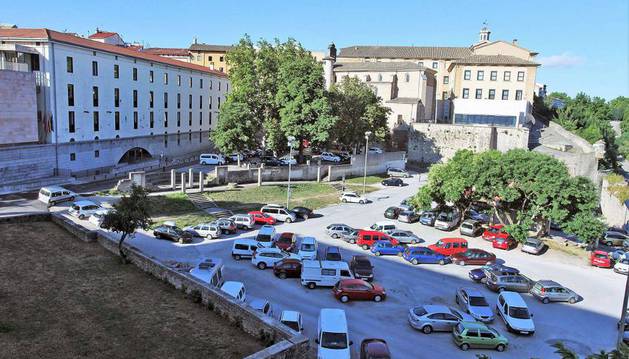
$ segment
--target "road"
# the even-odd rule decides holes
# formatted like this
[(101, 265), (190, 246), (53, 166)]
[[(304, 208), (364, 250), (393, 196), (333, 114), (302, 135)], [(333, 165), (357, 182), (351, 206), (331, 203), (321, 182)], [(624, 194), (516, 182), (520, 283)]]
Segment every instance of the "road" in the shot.
[[(556, 341), (563, 341), (579, 354), (584, 355), (613, 347), (616, 336), (616, 322), (621, 310), (625, 277), (608, 270), (590, 267), (583, 259), (552, 250), (539, 257), (526, 254), (516, 249), (508, 252), (491, 248), (490, 243), (478, 238), (468, 238), (470, 246), (492, 251), (509, 266), (514, 266), (532, 279), (552, 279), (572, 289), (584, 297), (583, 301), (573, 305), (561, 303), (543, 304), (528, 294), (522, 295), (534, 316), (536, 332), (532, 337), (518, 336), (508, 333), (502, 320), (497, 317), (492, 326), (509, 338), (509, 348), (503, 353), (487, 350), (460, 351), (453, 343), (450, 333), (435, 333), (426, 335), (408, 326), (407, 315), (409, 307), (424, 304), (443, 304), (454, 306), (454, 292), (460, 286), (478, 287), (485, 293), (491, 306), (495, 304), (497, 295), (467, 278), (468, 271), (476, 266), (436, 265), (413, 266), (397, 257), (371, 257), (375, 268), (375, 281), (386, 287), (388, 298), (381, 303), (367, 302), (353, 302), (343, 304), (333, 298), (330, 288), (310, 290), (302, 286), (298, 279), (277, 279), (270, 270), (258, 270), (248, 260), (236, 261), (231, 258), (231, 245), (234, 238), (252, 237), (256, 232), (250, 231), (212, 241), (198, 239), (192, 244), (183, 245), (155, 239), (149, 234), (139, 233), (128, 243), (159, 260), (175, 260), (196, 263), (202, 257), (221, 257), (225, 264), (225, 279), (244, 282), (248, 294), (267, 299), (273, 304), (276, 315), (282, 310), (298, 310), (304, 315), (305, 334), (311, 338), (315, 336), (318, 313), (321, 308), (343, 308), (347, 314), (353, 350), (357, 352), (361, 339), (378, 336), (387, 340), (395, 358), (426, 358), (438, 355), (448, 358), (474, 358), (476, 353), (484, 353), (494, 358), (547, 358), (557, 357), (550, 345)], [(410, 185), (400, 188), (385, 188), (368, 195), (374, 202), (366, 205), (352, 204), (333, 205), (316, 211), (319, 217), (296, 223), (277, 225), (278, 232), (289, 231), (318, 238), (321, 252), (328, 245), (339, 246), (346, 261), (353, 255), (369, 253), (353, 245), (327, 237), (323, 230), (329, 223), (345, 223), (356, 228), (361, 228), (383, 219), (383, 212), (389, 206), (398, 204), (405, 198), (415, 193), (420, 185), (419, 177), (404, 180)], [(448, 233), (418, 224), (399, 223), (399, 227), (411, 230), (430, 244), (445, 236), (458, 236), (458, 230)], [(83, 225), (91, 226), (86, 220)]]

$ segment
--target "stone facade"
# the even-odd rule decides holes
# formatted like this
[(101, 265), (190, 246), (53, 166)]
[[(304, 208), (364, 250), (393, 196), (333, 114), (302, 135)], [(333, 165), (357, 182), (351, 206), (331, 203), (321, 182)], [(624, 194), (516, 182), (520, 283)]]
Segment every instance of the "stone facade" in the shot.
[(606, 223), (610, 226), (618, 228), (624, 228), (629, 222), (629, 208), (627, 203), (621, 203), (619, 199), (609, 192), (608, 188), (609, 184), (606, 178), (602, 182), (601, 194), (600, 197), (601, 210)]
[(39, 141), (37, 115), (37, 101), (35, 89), (35, 75), (30, 72), (24, 72), (4, 70), (0, 70), (0, 145), (6, 144), (35, 142)]

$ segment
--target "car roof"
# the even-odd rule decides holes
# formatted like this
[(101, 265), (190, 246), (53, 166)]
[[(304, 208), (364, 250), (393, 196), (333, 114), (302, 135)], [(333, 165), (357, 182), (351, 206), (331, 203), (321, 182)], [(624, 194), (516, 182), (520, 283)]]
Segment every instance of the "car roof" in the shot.
[(264, 225), (259, 229), (259, 233), (262, 233), (275, 232), (275, 227), (268, 225)]
[(365, 281), (361, 279), (344, 279), (339, 282), (343, 285), (360, 284), (366, 283), (365, 282)]
[(268, 204), (264, 206), (263, 205), (263, 209), (265, 207), (280, 208), (281, 208), (285, 207), (279, 204)]
[(72, 204), (80, 206), (92, 205), (96, 205), (97, 204), (93, 202), (88, 200), (78, 200), (80, 201), (76, 201)]
[(266, 252), (283, 252), (280, 248), (272, 247), (264, 247), (257, 249), (258, 254), (259, 253)]
[(368, 261), (370, 262), (370, 260), (369, 256), (365, 255), (354, 255), (352, 258), (353, 260)]
[(488, 326), (482, 323), (478, 322), (463, 321), (459, 323), (464, 326), (465, 329), (486, 329), (489, 327)]
[(526, 240), (526, 242), (533, 242), (540, 243), (543, 242), (539, 239), (534, 237), (528, 237)]
[(444, 305), (434, 305), (430, 304), (428, 305), (423, 305), (423, 307), (426, 311), (428, 313), (433, 313), (438, 312), (443, 313), (443, 312), (447, 313), (451, 313), (451, 312), (450, 308)]
[(373, 224), (378, 225), (394, 225), (395, 227), (395, 223), (391, 221), (378, 221)]
[(306, 236), (301, 238), (301, 243), (316, 243), (316, 239), (314, 237)]
[(601, 250), (596, 250), (592, 253), (597, 254), (608, 255), (609, 253), (605, 251)]
[(467, 240), (463, 238), (457, 237), (449, 237), (445, 238), (441, 238), (440, 241), (447, 242), (451, 242), (456, 241), (458, 242), (463, 241), (467, 242)]
[(236, 296), (243, 287), (244, 289), (244, 285), (242, 282), (234, 281), (225, 281), (221, 287), (221, 290), (225, 292), (233, 295)]
[(337, 246), (330, 246), (326, 248), (326, 252), (339, 252), (340, 254), (340, 248)]
[(514, 292), (510, 291), (504, 291), (499, 294), (499, 295), (503, 297), (506, 302), (511, 306), (523, 307), (527, 307), (527, 306), (522, 297), (519, 293)]
[(348, 264), (342, 261), (335, 261), (315, 260), (304, 260), (301, 265), (305, 268), (320, 268), (341, 269), (341, 270), (345, 269), (349, 269)]
[(536, 282), (545, 287), (563, 287), (562, 285), (552, 280), (540, 280)]
[(253, 308), (258, 310), (263, 309), (263, 308), (265, 305), (270, 304), (268, 300), (259, 298), (254, 298), (249, 301), (249, 305)]
[(475, 288), (469, 287), (463, 287), (460, 289), (465, 290), (465, 291), (469, 296), (480, 297), (484, 297), (484, 296), (481, 291)]
[(336, 333), (347, 333), (347, 322), (346, 318), (345, 311), (341, 309), (324, 308), (320, 310), (319, 318), (321, 331)]
[(70, 191), (65, 188), (60, 186), (49, 186), (40, 188), (46, 190), (50, 192), (57, 191), (63, 191), (61, 190)]
[(471, 219), (467, 219), (463, 221), (462, 224), (467, 224), (465, 223), (471, 224), (475, 224), (479, 223), (479, 221)]
[(236, 244), (246, 244), (257, 245), (258, 242), (254, 239), (248, 238), (243, 238), (241, 239), (235, 239), (233, 243)]
[(281, 312), (280, 320), (283, 321), (289, 321), (294, 322), (298, 321), (301, 315), (301, 313), (296, 311), (285, 310)]

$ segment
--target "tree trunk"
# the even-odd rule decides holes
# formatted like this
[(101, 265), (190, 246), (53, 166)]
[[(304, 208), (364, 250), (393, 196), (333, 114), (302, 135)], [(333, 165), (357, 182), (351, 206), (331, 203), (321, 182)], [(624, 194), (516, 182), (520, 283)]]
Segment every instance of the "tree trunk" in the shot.
[(126, 238), (128, 235), (127, 233), (123, 233), (119, 241), (118, 246), (119, 252), (121, 259), (122, 264), (126, 264), (128, 263), (126, 255), (123, 250), (123, 243)]

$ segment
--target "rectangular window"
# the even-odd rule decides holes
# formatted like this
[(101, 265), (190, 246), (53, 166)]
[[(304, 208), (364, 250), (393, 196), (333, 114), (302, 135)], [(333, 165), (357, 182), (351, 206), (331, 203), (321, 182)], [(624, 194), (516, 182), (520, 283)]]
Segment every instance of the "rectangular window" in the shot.
[(475, 96), (476, 99), (482, 99), (482, 89), (476, 89)]
[(210, 80), (209, 87), (210, 91), (213, 87), (213, 83), (212, 80)]
[(203, 99), (202, 101), (203, 96), (201, 94), (199, 97), (199, 107), (200, 109), (204, 108), (202, 107)]
[(221, 96), (217, 97), (217, 109), (219, 109), (220, 111), (221, 101), (221, 97), (219, 97)]
[(74, 106), (74, 88), (73, 84), (69, 84), (67, 85), (68, 97), (68, 106)]
[(509, 96), (509, 90), (502, 90), (502, 100), (508, 100)]
[(115, 122), (115, 130), (118, 131), (120, 130), (120, 112), (116, 111), (114, 115), (116, 116), (114, 118)]
[(190, 143), (192, 140), (192, 133), (193, 132), (189, 131), (189, 136), (188, 137)]
[(189, 127), (193, 126), (192, 125), (192, 112), (189, 112), (189, 119), (188, 124), (189, 122)]
[(210, 110), (208, 113), (209, 123), (210, 126), (212, 123), (212, 113)]
[(221, 89), (221, 83), (219, 80), (218, 85), (218, 91), (222, 90)]
[(449, 84), (449, 76), (444, 76), (443, 79), (443, 84)]
[(190, 93), (189, 98), (189, 109), (192, 109), (192, 96)]
[(519, 101), (520, 100), (522, 100), (523, 94), (522, 90), (516, 90), (516, 92), (515, 99)]
[(222, 62), (224, 61), (224, 56), (220, 56), (219, 61)]
[(180, 127), (181, 125), (181, 112), (177, 112), (177, 127)]
[(164, 92), (164, 108), (168, 108), (168, 93), (166, 92)]
[(133, 90), (133, 107), (136, 108), (138, 107), (138, 94), (137, 90)]
[(164, 127), (167, 128), (168, 126), (168, 112), (166, 112), (168, 111), (164, 112)]
[(66, 59), (66, 64), (68, 74), (69, 73), (73, 73), (73, 58), (68, 56)]
[(464, 73), (464, 80), (470, 80), (471, 78), (471, 70), (465, 70)]
[(149, 113), (149, 122), (150, 128), (154, 128), (154, 113), (155, 112), (151, 111)]
[(203, 88), (203, 80), (201, 77), (200, 82), (200, 88)]
[(92, 61), (92, 72), (93, 76), (98, 76), (98, 65), (97, 61)]
[(480, 70), (478, 71), (477, 72), (477, 80), (480, 81), (484, 80), (484, 71)]
[(113, 71), (113, 75), (115, 79), (118, 79), (119, 77), (119, 65), (115, 64), (114, 63)]
[(138, 117), (138, 113), (139, 112), (135, 111), (133, 113), (133, 127), (134, 129), (138, 129), (139, 123)]
[(119, 88), (114, 88), (114, 105), (115, 107), (119, 107), (120, 101), (120, 92)]
[(149, 107), (152, 108), (154, 107), (154, 93), (153, 91), (149, 91)]
[(168, 85), (168, 73), (164, 73), (164, 75), (163, 79), (164, 85)]
[(177, 95), (177, 108), (180, 109), (181, 107), (181, 95), (179, 92)]
[(98, 87), (94, 86), (93, 87), (92, 89), (93, 93), (93, 106), (98, 108), (99, 104)]
[(98, 132), (99, 130), (99, 113), (98, 111), (94, 111), (93, 114), (93, 128), (94, 132)]
[(488, 98), (492, 100), (495, 99), (495, 89), (489, 89), (489, 91)]
[(509, 71), (505, 71), (503, 77), (504, 75), (503, 80), (506, 81), (510, 81), (511, 77), (511, 72)]
[(438, 67), (438, 62), (432, 62), (432, 67), (433, 69), (437, 69)]
[(199, 125), (201, 126), (203, 125), (202, 116), (202, 112), (199, 112)]
[(167, 148), (168, 146), (168, 137), (167, 132), (164, 136), (164, 147)]
[(75, 161), (76, 159), (76, 154), (74, 153), (70, 153), (70, 161)]
[(189, 77), (189, 87), (192, 88), (193, 84), (193, 78), (191, 77)]
[(462, 97), (464, 99), (465, 99), (469, 98), (469, 89), (467, 88), (463, 88)]
[(177, 75), (177, 86), (181, 86), (181, 75)]
[(132, 73), (132, 77), (133, 81), (137, 81), (138, 79), (138, 72), (137, 68), (133, 68)]
[(212, 109), (212, 96), (209, 96), (209, 109)]
[(154, 74), (153, 70), (150, 70), (149, 73), (149, 82), (152, 83), (154, 82)]
[(94, 156), (95, 158), (99, 158), (100, 154), (99, 150), (95, 150), (94, 152)]
[(517, 76), (517, 81), (524, 81), (524, 75), (525, 75), (524, 71), (518, 71)]
[(497, 79), (497, 71), (491, 71), (490, 74), (490, 80), (492, 81), (496, 81)]
[(213, 61), (212, 58), (212, 56), (208, 56), (208, 61)]
[(445, 100), (448, 98), (448, 93), (447, 91), (443, 91), (442, 94), (442, 99)]
[(73, 111), (69, 111), (68, 114), (68, 125), (69, 133), (75, 133), (76, 128), (75, 125), (75, 112)]

